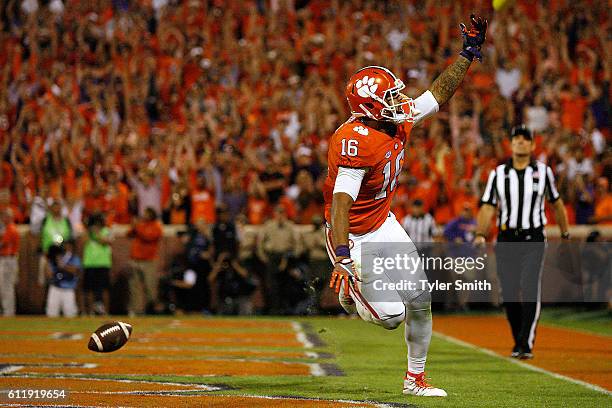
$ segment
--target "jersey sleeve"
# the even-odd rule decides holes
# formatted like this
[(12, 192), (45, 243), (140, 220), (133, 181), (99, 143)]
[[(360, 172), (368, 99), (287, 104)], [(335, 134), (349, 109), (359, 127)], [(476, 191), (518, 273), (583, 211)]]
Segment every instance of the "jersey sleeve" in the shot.
[(338, 167), (361, 168), (368, 168), (376, 165), (376, 144), (374, 140), (374, 136), (369, 134), (369, 130), (364, 126), (357, 124), (353, 125), (337, 133), (332, 140), (330, 151), (331, 155), (330, 159), (334, 160)]
[(497, 205), (496, 194), (496, 177), (497, 177), (495, 168), (490, 172), (486, 186), (480, 201), (480, 204), (489, 204), (493, 206)]
[(548, 165), (546, 168), (546, 190), (548, 199), (551, 203), (556, 201), (561, 197), (556, 187), (556, 183), (554, 175), (552, 170)]

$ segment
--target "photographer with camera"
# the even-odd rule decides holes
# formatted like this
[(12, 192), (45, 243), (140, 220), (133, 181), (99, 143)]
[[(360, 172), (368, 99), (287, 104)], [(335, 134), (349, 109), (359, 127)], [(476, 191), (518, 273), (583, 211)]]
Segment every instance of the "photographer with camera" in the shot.
[(57, 317), (61, 314), (66, 317), (75, 317), (78, 312), (76, 297), (76, 289), (79, 276), (82, 270), (81, 264), (81, 260), (75, 253), (75, 244), (73, 240), (69, 239), (60, 244), (54, 244), (50, 246), (47, 253), (48, 261), (45, 266), (45, 274), (49, 282), (49, 289), (47, 294), (46, 315), (49, 317)]
[(216, 287), (215, 293), (217, 302), (216, 307), (217, 312), (221, 314), (231, 314), (248, 315), (253, 313), (253, 307), (251, 297), (257, 286), (257, 281), (251, 277), (248, 271), (228, 252), (222, 252), (217, 259), (208, 278), (211, 287)]

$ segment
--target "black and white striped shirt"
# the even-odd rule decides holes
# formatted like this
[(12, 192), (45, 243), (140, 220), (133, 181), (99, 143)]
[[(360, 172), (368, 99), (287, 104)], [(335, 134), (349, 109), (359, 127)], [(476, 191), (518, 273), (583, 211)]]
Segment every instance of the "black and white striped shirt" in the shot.
[(544, 200), (545, 196), (551, 203), (560, 198), (555, 183), (555, 178), (550, 167), (538, 161), (532, 161), (524, 170), (517, 170), (513, 168), (511, 160), (498, 166), (490, 173), (485, 190), (481, 199), (481, 204), (498, 205), (498, 225), (503, 229), (533, 229), (543, 227), (547, 222), (544, 209)]
[(437, 234), (437, 227), (434, 218), (428, 213), (426, 213), (422, 216), (417, 217), (410, 215), (406, 216), (403, 220), (402, 225), (414, 243), (426, 243), (433, 242), (433, 236)]

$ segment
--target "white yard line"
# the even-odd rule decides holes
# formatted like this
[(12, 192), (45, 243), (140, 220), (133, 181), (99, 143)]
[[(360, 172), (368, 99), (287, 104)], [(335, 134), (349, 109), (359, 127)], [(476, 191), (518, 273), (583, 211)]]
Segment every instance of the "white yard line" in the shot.
[(312, 348), (314, 347), (313, 343), (309, 340), (300, 323), (296, 322), (291, 322), (292, 327), (296, 334), (296, 337), (299, 342), (306, 348)]
[(523, 368), (550, 376), (555, 378), (573, 383), (584, 387), (588, 389), (608, 395), (612, 395), (612, 392), (599, 386), (576, 379), (563, 375), (535, 366), (531, 365), (510, 357), (506, 357), (488, 349), (480, 347), (453, 337), (436, 332), (434, 332), (433, 335), (454, 344), (472, 349), (496, 358), (501, 359), (519, 366)]
[(313, 364), (308, 364), (310, 368), (310, 372), (312, 376), (326, 376), (326, 372), (325, 371), (321, 365), (317, 363), (311, 363)]

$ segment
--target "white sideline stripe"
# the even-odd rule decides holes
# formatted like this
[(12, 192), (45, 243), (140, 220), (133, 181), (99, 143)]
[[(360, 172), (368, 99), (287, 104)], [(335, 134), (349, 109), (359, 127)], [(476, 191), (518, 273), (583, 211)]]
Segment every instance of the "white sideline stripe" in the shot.
[(576, 379), (560, 374), (535, 366), (525, 363), (513, 358), (503, 356), (489, 349), (479, 347), (475, 345), (450, 336), (435, 332), (434, 331), (433, 335), (451, 343), (478, 351), (493, 357), (504, 360), (529, 370), (548, 375), (555, 378), (573, 383), (584, 387), (588, 389), (608, 395), (612, 395), (612, 392), (606, 389), (596, 385)]
[(296, 333), (296, 337), (299, 342), (306, 348), (312, 348), (314, 347), (313, 343), (309, 341), (307, 337), (302, 328), (301, 324), (297, 322), (291, 322), (292, 327), (293, 329)]
[(103, 351), (103, 346), (101, 342), (97, 333), (93, 333), (91, 337), (95, 342), (97, 346), (99, 352)]

